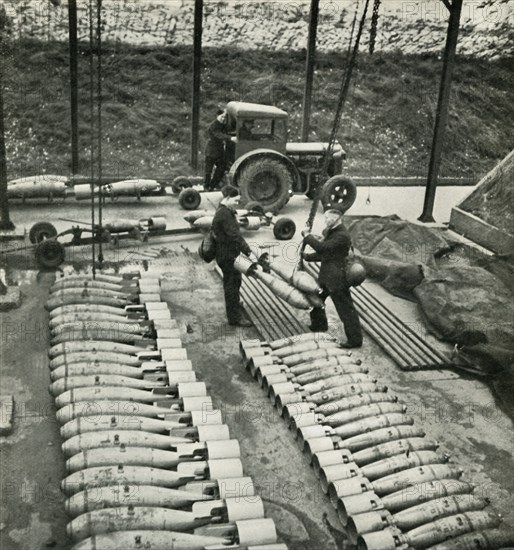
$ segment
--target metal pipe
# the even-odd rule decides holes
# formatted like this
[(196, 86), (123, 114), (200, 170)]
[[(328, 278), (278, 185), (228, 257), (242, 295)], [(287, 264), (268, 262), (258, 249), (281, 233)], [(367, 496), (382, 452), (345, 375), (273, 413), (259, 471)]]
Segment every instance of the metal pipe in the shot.
[(249, 309), (255, 319), (259, 322), (257, 328), (263, 338), (268, 339), (274, 339), (276, 333), (273, 328), (267, 321), (262, 313), (256, 305), (254, 299), (249, 290), (248, 285), (243, 283), (241, 290), (242, 295), (245, 300), (245, 308)]
[[(365, 296), (359, 292), (353, 292), (353, 298), (363, 305), (361, 307), (368, 307), (370, 315), (375, 319), (378, 325), (383, 327), (390, 331), (392, 336), (398, 341), (399, 340), (402, 346), (413, 353), (416, 358), (426, 362), (434, 361), (434, 356), (426, 353), (426, 350), (420, 348), (417, 342), (405, 338), (405, 334), (398, 325), (391, 324), (392, 319), (389, 317)], [(434, 362), (438, 364), (438, 359)]]
[[(102, 6), (102, 0), (97, 0), (97, 87), (97, 141), (97, 146), (98, 152), (97, 156), (98, 170), (98, 181), (101, 182), (102, 174), (102, 54), (102, 42), (101, 38), (102, 28), (101, 14)], [(98, 229), (99, 239), (99, 249), (98, 260), (101, 265), (103, 261), (102, 228), (102, 203), (103, 197), (102, 188), (100, 185), (99, 190), (99, 207), (98, 211), (99, 217)]]
[(203, 7), (203, 0), (195, 0), (194, 19), (194, 31), (193, 74), (192, 103), (191, 132), (191, 165), (193, 169), (197, 169), (198, 161), (199, 122), (200, 107), (201, 75), (202, 39)]
[[(368, 328), (372, 325), (376, 327), (374, 330), (374, 339), (385, 349), (387, 342), (387, 337), (392, 336), (398, 345), (405, 360), (405, 367), (401, 368), (412, 368), (411, 361), (410, 359), (405, 359), (406, 357), (410, 357), (414, 358), (415, 362), (419, 359), (415, 354), (413, 354), (411, 349), (405, 346), (405, 341), (393, 334), (391, 335), (384, 334), (380, 327), (376, 325), (377, 319), (374, 319), (371, 312), (367, 312), (363, 309), (366, 304), (364, 302), (362, 296), (355, 292), (353, 294), (358, 306), (359, 314), (366, 316)], [(319, 267), (316, 265), (307, 265), (306, 269), (311, 271), (314, 276), (317, 277), (319, 273)], [(422, 364), (417, 367), (420, 368), (426, 368), (433, 365)]]
[(309, 23), (309, 28), (307, 45), (306, 66), (306, 70), (303, 103), (303, 111), (301, 135), (304, 142), (308, 141), (310, 128), (310, 121), (312, 97), (313, 75), (316, 53), (316, 39), (318, 22), (319, 6), (319, 0), (311, 0)]
[(418, 341), (419, 345), (425, 347), (427, 351), (425, 352), (430, 354), (438, 361), (440, 361), (444, 364), (451, 364), (448, 357), (422, 339), (412, 328), (404, 323), (384, 304), (365, 287), (362, 286), (355, 290), (366, 295), (378, 305), (376, 306), (383, 309), (394, 323), (400, 326), (402, 330), (409, 334), (413, 339)]
[(451, 5), (448, 1), (446, 4), (450, 12), (444, 56), (443, 65), (435, 123), (427, 180), (427, 184), (422, 215), (418, 219), (423, 222), (434, 222), (433, 213), (438, 175), (442, 153), (444, 137), (447, 123), (451, 88), (452, 77), (455, 61), (456, 48), (457, 46), (463, 0), (452, 0)]
[(71, 171), (74, 176), (78, 171), (78, 163), (79, 159), (78, 148), (78, 64), (77, 60), (78, 56), (77, 31), (77, 5), (76, 0), (69, 0), (68, 5), (69, 37), (70, 76), (70, 99), (71, 121)]
[(360, 309), (359, 314), (365, 313), (367, 316), (370, 323), (375, 325), (377, 333), (381, 335), (385, 341), (386, 337), (391, 342), (399, 349), (401, 349), (404, 354), (414, 366), (420, 368), (422, 367), (422, 363), (417, 356), (415, 352), (413, 352), (397, 334), (393, 332), (386, 333), (379, 319), (374, 316), (368, 305), (363, 302), (361, 296), (353, 295), (356, 305), (360, 305)]
[[(7, 160), (5, 144), (4, 117), (4, 109), (3, 90), (4, 84), (3, 80), (5, 73), (5, 61), (4, 56), (0, 56), (2, 65), (1, 67), (0, 86), (0, 229), (10, 230), (14, 229), (14, 225), (10, 219), (7, 191)], [(7, 40), (7, 34), (3, 28), (0, 28), (0, 46), (5, 47), (4, 41)], [(6, 18), (0, 17), (3, 21), (2, 26), (6, 24)]]
[(386, 352), (402, 369), (406, 369), (409, 365), (409, 361), (402, 355), (401, 351), (393, 348), (385, 341), (368, 320), (368, 316), (364, 315), (361, 318), (361, 322), (363, 327), (370, 336), (374, 339), (376, 343), (380, 345)]
[[(94, 179), (94, 121), (93, 98), (94, 79), (93, 54), (93, 7), (92, 0), (89, 0), (89, 66), (90, 76), (89, 80), (90, 88), (90, 133), (91, 137), (90, 150), (90, 175), (91, 181), (90, 185), (91, 191), (91, 226), (95, 228), (95, 210)], [(95, 239), (93, 233), (92, 244), (92, 267), (93, 281), (96, 277), (96, 248)]]
[(255, 280), (250, 281), (256, 290), (257, 294), (261, 299), (261, 305), (264, 309), (271, 308), (274, 312), (277, 320), (282, 321), (284, 330), (284, 334), (280, 338), (288, 336), (292, 336), (305, 331), (298, 322), (294, 313), (284, 301), (279, 302), (278, 299), (269, 288)]
[(271, 332), (275, 334), (275, 336), (272, 340), (278, 339), (288, 335), (285, 327), (280, 325), (280, 320), (272, 312), (272, 304), (266, 303), (265, 299), (258, 291), (257, 282), (246, 277), (246, 281), (248, 284), (248, 288), (254, 302), (254, 304), (264, 316), (269, 324)]

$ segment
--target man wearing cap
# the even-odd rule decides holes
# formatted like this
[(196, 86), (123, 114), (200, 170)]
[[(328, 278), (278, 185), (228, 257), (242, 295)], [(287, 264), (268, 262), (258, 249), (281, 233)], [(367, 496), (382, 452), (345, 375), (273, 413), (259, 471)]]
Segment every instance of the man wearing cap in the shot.
[(223, 283), (227, 318), (230, 325), (245, 327), (251, 326), (250, 322), (244, 318), (239, 302), (239, 298), (241, 282), (241, 273), (234, 268), (234, 262), (241, 252), (248, 256), (253, 256), (250, 247), (241, 234), (237, 220), (235, 210), (240, 200), (239, 190), (233, 186), (227, 185), (221, 189), (223, 197), (213, 219), (211, 227), (216, 239), (216, 261), (223, 273)]
[(254, 127), (254, 121), (250, 119), (248, 119), (243, 121), (242, 125), (239, 131), (239, 139), (242, 140), (255, 140), (256, 138), (252, 131)]
[(208, 137), (205, 152), (205, 167), (204, 186), (205, 190), (210, 191), (218, 187), (226, 170), (226, 159), (225, 142), (230, 142), (232, 136), (228, 132), (228, 115), (226, 111), (219, 109), (216, 118), (210, 125), (207, 132)]
[[(326, 299), (329, 295), (343, 324), (347, 339), (341, 346), (345, 348), (356, 348), (362, 346), (362, 333), (358, 314), (354, 306), (345, 272), (347, 258), (352, 245), (350, 236), (343, 222), (343, 213), (336, 209), (330, 209), (325, 212), (326, 226), (323, 239), (310, 235), (310, 230), (301, 231), (305, 243), (314, 249), (314, 253), (302, 253), (303, 259), (307, 261), (320, 261), (319, 283), (323, 291), (322, 299)], [(311, 323), (310, 327), (312, 331), (328, 331), (328, 325), (325, 308), (314, 308), (311, 312)]]

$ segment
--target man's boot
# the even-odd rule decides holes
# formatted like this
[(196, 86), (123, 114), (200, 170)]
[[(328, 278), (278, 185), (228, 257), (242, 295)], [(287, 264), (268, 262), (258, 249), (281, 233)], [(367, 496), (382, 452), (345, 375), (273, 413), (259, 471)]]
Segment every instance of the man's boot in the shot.
[(311, 325), (310, 323), (309, 328), (312, 332), (324, 332), (328, 330), (328, 323), (326, 315), (325, 308), (319, 307), (314, 307), (310, 312)]

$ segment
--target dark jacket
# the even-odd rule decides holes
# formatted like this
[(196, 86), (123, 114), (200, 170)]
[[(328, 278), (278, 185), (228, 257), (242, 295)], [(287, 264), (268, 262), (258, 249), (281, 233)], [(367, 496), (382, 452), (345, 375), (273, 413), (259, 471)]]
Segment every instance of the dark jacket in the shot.
[(220, 266), (232, 263), (241, 252), (249, 256), (251, 251), (249, 246), (245, 240), (241, 235), (235, 211), (221, 203), (214, 216), (211, 227), (216, 239), (216, 261)]
[(323, 239), (319, 239), (312, 235), (305, 236), (304, 242), (314, 249), (315, 253), (303, 255), (306, 261), (320, 261), (319, 283), (330, 291), (332, 291), (342, 288), (347, 287), (345, 272), (346, 261), (351, 247), (351, 239), (347, 230), (342, 223), (327, 232)]
[(224, 144), (225, 140), (230, 140), (231, 136), (227, 132), (227, 126), (216, 118), (210, 125), (207, 132), (207, 140), (205, 152), (206, 157), (218, 158), (223, 158), (225, 149)]

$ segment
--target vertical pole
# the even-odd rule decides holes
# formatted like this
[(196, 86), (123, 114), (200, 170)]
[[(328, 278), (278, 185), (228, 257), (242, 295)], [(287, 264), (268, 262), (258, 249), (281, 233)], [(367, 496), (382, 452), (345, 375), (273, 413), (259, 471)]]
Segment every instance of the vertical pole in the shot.
[(7, 65), (6, 60), (9, 50), (7, 42), (7, 17), (5, 7), (0, 6), (0, 100), (0, 229), (7, 230), (14, 229), (14, 226), (10, 219), (7, 192), (7, 161), (5, 143), (4, 114), (4, 103), (3, 99), (4, 81), (6, 74)]
[(71, 171), (73, 176), (78, 173), (78, 164), (79, 160), (78, 145), (78, 67), (77, 20), (77, 7), (76, 0), (69, 0), (68, 5), (69, 35), (70, 76), (70, 99), (71, 121)]
[(91, 214), (92, 240), (92, 267), (93, 279), (96, 279), (96, 252), (95, 239), (97, 234), (95, 224), (95, 194), (94, 171), (94, 83), (94, 32), (93, 9), (93, 0), (89, 0), (88, 8), (89, 16), (89, 80), (90, 87), (89, 94), (90, 133), (90, 175), (91, 181), (90, 185), (91, 195)]
[[(421, 215), (418, 219), (423, 222), (434, 222), (433, 211), (444, 138), (447, 121), (452, 77), (455, 59), (463, 0), (454, 0), (449, 7), (450, 13), (444, 57), (443, 70), (441, 79), (432, 145), (431, 154), (428, 171), (427, 182), (423, 211)], [(444, 3), (448, 6), (448, 1)]]
[(10, 219), (7, 192), (7, 166), (5, 142), (4, 124), (3, 91), (3, 76), (1, 76), (0, 89), (0, 215), (0, 229), (6, 230), (15, 229)]
[(200, 106), (201, 67), (202, 43), (203, 4), (203, 0), (195, 0), (194, 25), (194, 47), (193, 70), (192, 108), (191, 139), (191, 145), (190, 143), (191, 153), (190, 162), (193, 169), (198, 167), (199, 122)]
[(102, 226), (102, 203), (103, 199), (102, 176), (102, 39), (102, 22), (101, 18), (102, 0), (97, 0), (97, 89), (97, 166), (98, 188), (98, 197), (99, 201), (98, 220), (99, 247), (98, 259), (100, 266), (104, 260), (103, 256), (102, 235), (103, 231)]
[(311, 0), (308, 38), (306, 62), (306, 68), (304, 92), (303, 103), (303, 110), (301, 136), (303, 142), (308, 141), (310, 130), (310, 122), (313, 80), (313, 75), (316, 53), (316, 42), (319, 8), (319, 0)]

